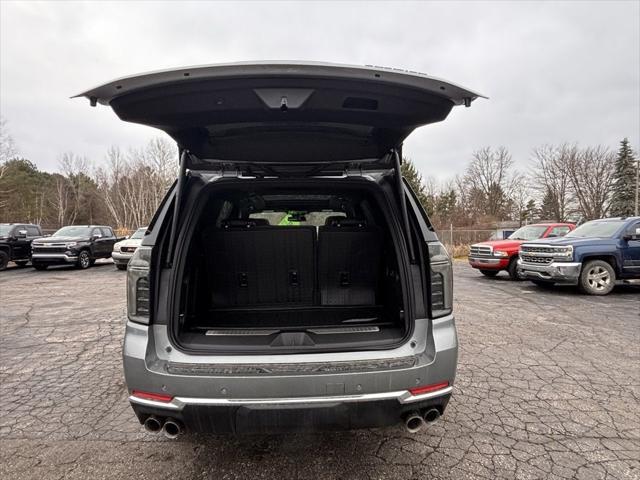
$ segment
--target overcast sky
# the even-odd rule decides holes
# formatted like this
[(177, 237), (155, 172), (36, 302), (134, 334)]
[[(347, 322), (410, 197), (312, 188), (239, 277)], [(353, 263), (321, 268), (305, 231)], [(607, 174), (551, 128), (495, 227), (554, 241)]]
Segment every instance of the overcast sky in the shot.
[(405, 144), (405, 154), (413, 158), (423, 173), (444, 180), (463, 170), (473, 150), (486, 145), (509, 147), (520, 168), (525, 168), (533, 146), (546, 143), (575, 142), (584, 145), (604, 144), (616, 149), (621, 138), (627, 135), (637, 151), (640, 139), (640, 1), (537, 2), (355, 2), (351, 3), (197, 2), (15, 2), (0, 1), (0, 112), (22, 155), (48, 171), (56, 170), (60, 155), (67, 150), (87, 157), (96, 163), (102, 162), (108, 146), (138, 147), (161, 133), (151, 128), (120, 122), (108, 107), (90, 108), (86, 100), (68, 98), (86, 89), (124, 75), (179, 66), (251, 60), (308, 60), (383, 65), (420, 71), (458, 83), (489, 96), (489, 100), (478, 99), (470, 108), (456, 107), (446, 121), (416, 130)]

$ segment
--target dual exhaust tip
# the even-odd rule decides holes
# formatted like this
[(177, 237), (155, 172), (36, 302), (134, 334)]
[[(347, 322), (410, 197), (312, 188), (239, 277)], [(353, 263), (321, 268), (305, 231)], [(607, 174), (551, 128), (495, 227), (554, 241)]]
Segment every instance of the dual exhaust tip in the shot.
[(411, 433), (417, 433), (428, 424), (433, 423), (440, 417), (440, 411), (436, 408), (431, 408), (426, 410), (421, 414), (416, 411), (406, 414), (404, 420), (407, 431)]
[(165, 420), (154, 415), (150, 415), (144, 422), (144, 427), (147, 432), (154, 433), (162, 432), (166, 438), (175, 439), (183, 433), (184, 429), (182, 423), (178, 420), (172, 418), (168, 418)]

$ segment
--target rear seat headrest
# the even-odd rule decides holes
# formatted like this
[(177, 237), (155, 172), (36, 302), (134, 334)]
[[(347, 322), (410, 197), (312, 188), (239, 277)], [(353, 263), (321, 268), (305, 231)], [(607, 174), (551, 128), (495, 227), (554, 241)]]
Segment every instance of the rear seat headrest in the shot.
[(325, 225), (329, 226), (334, 225), (335, 225), (335, 223), (343, 219), (346, 219), (346, 217), (342, 216), (328, 216), (325, 221)]
[(267, 219), (259, 218), (254, 218), (250, 219), (234, 219), (226, 220), (222, 222), (222, 228), (249, 228), (259, 226), (266, 226), (270, 225)]
[(366, 220), (362, 219), (357, 219), (349, 218), (338, 216), (328, 217), (325, 223), (326, 226), (341, 227), (357, 227), (362, 228), (367, 226)]

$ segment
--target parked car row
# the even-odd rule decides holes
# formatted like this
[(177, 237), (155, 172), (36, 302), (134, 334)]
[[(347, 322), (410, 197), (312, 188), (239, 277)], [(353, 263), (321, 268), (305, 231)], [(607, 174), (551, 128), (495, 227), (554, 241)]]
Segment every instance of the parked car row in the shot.
[(112, 228), (104, 225), (75, 225), (63, 227), (50, 236), (44, 236), (40, 226), (33, 224), (15, 224), (0, 224), (0, 270), (6, 269), (8, 262), (13, 261), (19, 266), (24, 266), (30, 261), (35, 270), (44, 270), (53, 265), (74, 265), (81, 269), (86, 269), (93, 265), (97, 259), (113, 257), (117, 269), (125, 269), (129, 260), (139, 245), (147, 227), (138, 229), (130, 238), (116, 236)]
[(513, 280), (525, 279), (543, 287), (550, 287), (554, 285), (576, 285), (585, 293), (595, 295), (606, 295), (619, 283), (640, 279), (640, 217), (618, 217), (590, 221), (576, 228), (570, 224), (540, 224), (523, 227), (510, 236), (509, 240), (477, 243), (473, 245), (468, 259), (471, 266), (478, 269), (486, 276), (495, 276), (500, 270), (507, 270)]

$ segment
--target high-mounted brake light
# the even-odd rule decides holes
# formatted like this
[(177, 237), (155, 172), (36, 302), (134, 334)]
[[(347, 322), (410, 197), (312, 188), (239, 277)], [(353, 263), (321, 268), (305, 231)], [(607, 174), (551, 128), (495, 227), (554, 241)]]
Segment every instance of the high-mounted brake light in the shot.
[(158, 402), (167, 403), (171, 402), (174, 396), (164, 394), (160, 394), (148, 392), (133, 390), (132, 396), (146, 400), (150, 400)]
[(449, 386), (449, 382), (447, 380), (446, 382), (442, 382), (425, 386), (422, 386), (409, 389), (410, 395), (420, 395), (432, 392), (443, 389)]

